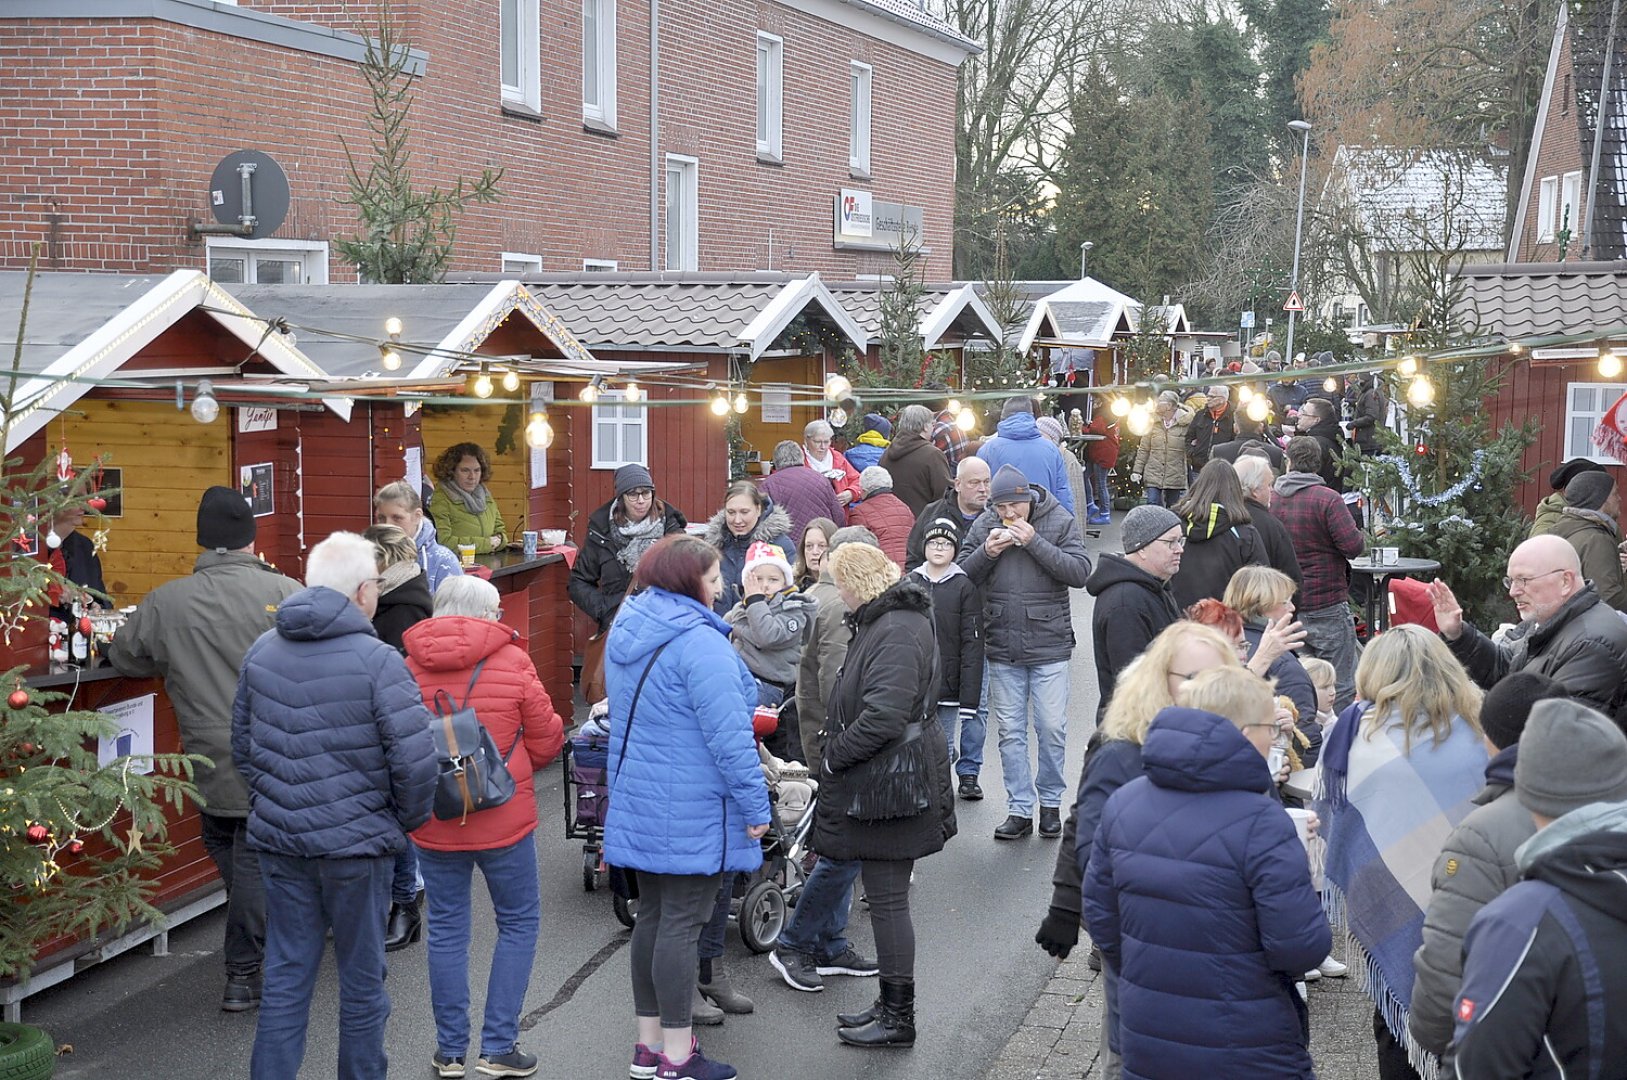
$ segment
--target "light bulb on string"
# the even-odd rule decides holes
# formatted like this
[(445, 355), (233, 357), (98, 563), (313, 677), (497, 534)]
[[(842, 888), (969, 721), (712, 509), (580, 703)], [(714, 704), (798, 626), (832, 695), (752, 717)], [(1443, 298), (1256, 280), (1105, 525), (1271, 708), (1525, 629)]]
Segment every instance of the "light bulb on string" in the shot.
[(956, 427), (963, 432), (970, 432), (976, 429), (977, 423), (977, 416), (975, 410), (965, 407), (955, 418)]
[(1323, 389), (1331, 393), (1339, 390), (1339, 383), (1337, 377), (1333, 376), (1328, 376), (1323, 383)]
[(521, 380), (518, 372), (511, 369), (506, 369), (503, 373), (501, 381), (501, 385), (505, 392), (510, 393), (516, 392), (520, 386)]
[(1138, 406), (1130, 411), (1127, 421), (1127, 425), (1132, 434), (1139, 436), (1145, 436), (1151, 428), (1151, 417), (1148, 411), (1143, 407)]
[(627, 402), (636, 402), (640, 400), (642, 392), (636, 381), (629, 380), (626, 384), (624, 390), (624, 400)]
[(959, 415), (964, 407), (958, 399), (950, 399), (947, 404), (946, 409), (951, 415)]
[(1415, 406), (1424, 407), (1434, 403), (1436, 393), (1435, 388), (1428, 378), (1420, 375), (1412, 380), (1408, 387), (1407, 392), (1408, 402)]
[(391, 316), (385, 320), (384, 327), (386, 333), (389, 337), (394, 338), (398, 337), (402, 333), (403, 327), (401, 320), (397, 317)]
[(1613, 350), (1608, 350), (1601, 354), (1598, 365), (1599, 374), (1606, 379), (1614, 379), (1623, 373), (1623, 363), (1619, 355)]
[(712, 399), (710, 403), (710, 410), (715, 416), (722, 417), (727, 416), (731, 408), (730, 400), (726, 393), (719, 391)]
[(1111, 413), (1116, 417), (1123, 418), (1129, 415), (1132, 410), (1132, 405), (1128, 398), (1120, 396), (1112, 399), (1110, 406)]
[(578, 397), (582, 402), (592, 404), (598, 400), (604, 384), (604, 377), (596, 374), (579, 392)]
[(743, 415), (749, 410), (749, 401), (747, 396), (743, 390), (735, 396), (733, 403), (733, 408), (736, 413)]
[(219, 404), (210, 380), (204, 379), (199, 382), (194, 399), (190, 407), (191, 414), (195, 421), (201, 424), (211, 424), (217, 419), (219, 412)]
[(539, 411), (532, 413), (525, 431), (526, 442), (530, 448), (539, 450), (549, 448), (555, 435), (544, 412)]
[(824, 393), (828, 400), (839, 401), (851, 394), (853, 388), (850, 380), (839, 373), (831, 373), (824, 382)]
[(1246, 405), (1250, 403), (1255, 396), (1255, 392), (1251, 385), (1244, 384), (1239, 387), (1238, 394), (1238, 401), (1240, 405)]
[(1270, 409), (1269, 400), (1263, 396), (1255, 396), (1248, 404), (1246, 408), (1247, 416), (1256, 423), (1263, 423), (1269, 415)]
[(1418, 373), (1418, 361), (1416, 357), (1412, 356), (1407, 356), (1401, 360), (1397, 368), (1400, 375), (1410, 378)]
[(490, 398), (494, 390), (494, 384), (489, 374), (483, 367), (472, 381), (470, 389), (474, 396), (483, 399)]
[(827, 414), (827, 421), (835, 428), (840, 428), (845, 426), (849, 420), (849, 413), (843, 408), (838, 406), (831, 409)]
[(384, 370), (395, 371), (400, 369), (403, 361), (401, 355), (395, 350), (386, 346), (380, 346), (381, 364)]

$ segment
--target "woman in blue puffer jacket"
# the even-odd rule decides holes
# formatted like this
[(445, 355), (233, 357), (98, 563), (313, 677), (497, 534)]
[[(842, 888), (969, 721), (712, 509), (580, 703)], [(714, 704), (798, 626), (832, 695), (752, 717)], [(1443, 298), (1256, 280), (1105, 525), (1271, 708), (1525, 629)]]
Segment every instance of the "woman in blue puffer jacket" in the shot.
[(606, 652), (606, 679), (610, 703), (609, 804), (603, 850), (609, 864), (638, 871), (639, 915), (631, 943), (632, 982), (638, 1033), (631, 1075), (733, 1078), (736, 1070), (705, 1059), (692, 1036), (691, 1017), (701, 931), (711, 916), (723, 875), (754, 870), (761, 865), (760, 839), (772, 813), (751, 728), (757, 693), (755, 681), (727, 639), (728, 626), (711, 608), (722, 591), (718, 550), (698, 538), (676, 533), (658, 542), (638, 561), (630, 593), (610, 629)]

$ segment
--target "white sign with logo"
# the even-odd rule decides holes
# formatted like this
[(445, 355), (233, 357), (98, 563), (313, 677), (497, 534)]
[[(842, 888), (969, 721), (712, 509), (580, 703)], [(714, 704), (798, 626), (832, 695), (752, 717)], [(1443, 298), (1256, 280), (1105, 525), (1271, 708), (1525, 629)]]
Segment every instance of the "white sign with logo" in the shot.
[(836, 207), (837, 238), (872, 238), (872, 225), (873, 207), (871, 193), (860, 189), (842, 189), (837, 196)]
[[(98, 764), (103, 768), (122, 757), (151, 755), (155, 753), (153, 728), (155, 695), (149, 695), (100, 706), (99, 711), (113, 721), (117, 729), (113, 735), (98, 739)], [(153, 769), (150, 762), (139, 761), (131, 763), (131, 772), (148, 775)]]
[(237, 432), (242, 433), (277, 430), (278, 425), (277, 412), (274, 408), (258, 407), (239, 407), (237, 411)]
[(834, 201), (835, 216), (833, 240), (835, 248), (880, 251), (896, 251), (908, 241), (911, 245), (919, 245), (922, 239), (923, 213), (921, 208), (874, 200), (868, 191), (841, 188)]
[(764, 384), (762, 389), (761, 408), (761, 420), (765, 423), (791, 423), (791, 392), (789, 384)]

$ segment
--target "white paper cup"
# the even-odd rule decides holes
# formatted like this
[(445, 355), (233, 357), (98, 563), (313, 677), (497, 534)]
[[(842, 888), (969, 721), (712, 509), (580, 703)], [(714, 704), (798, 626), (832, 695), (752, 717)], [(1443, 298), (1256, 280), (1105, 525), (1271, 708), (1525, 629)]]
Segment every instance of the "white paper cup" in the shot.
[(1297, 835), (1302, 843), (1308, 847), (1311, 838), (1309, 826), (1311, 819), (1315, 816), (1312, 810), (1293, 808), (1287, 808), (1285, 811), (1294, 823)]

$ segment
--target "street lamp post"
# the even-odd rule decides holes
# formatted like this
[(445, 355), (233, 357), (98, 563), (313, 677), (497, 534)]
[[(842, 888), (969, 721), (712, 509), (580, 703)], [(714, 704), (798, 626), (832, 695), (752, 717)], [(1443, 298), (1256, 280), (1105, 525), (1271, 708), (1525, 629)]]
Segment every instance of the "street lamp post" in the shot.
[(1083, 241), (1080, 246), (1080, 280), (1083, 281), (1088, 277), (1088, 260), (1089, 254), (1094, 247), (1094, 243), (1090, 241)]
[[(1301, 240), (1308, 169), (1308, 142), (1311, 125), (1302, 119), (1288, 122), (1290, 129), (1302, 134), (1302, 161), (1291, 277), (1291, 292), (1298, 293)], [(1297, 311), (1289, 310), (1284, 361), (1288, 367), (1294, 366), (1294, 336)]]

